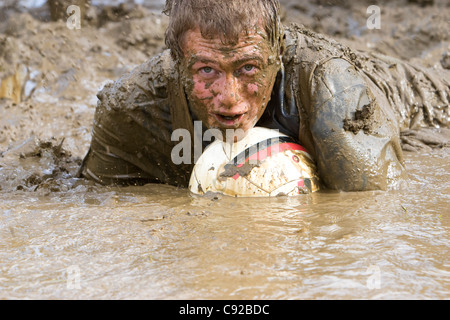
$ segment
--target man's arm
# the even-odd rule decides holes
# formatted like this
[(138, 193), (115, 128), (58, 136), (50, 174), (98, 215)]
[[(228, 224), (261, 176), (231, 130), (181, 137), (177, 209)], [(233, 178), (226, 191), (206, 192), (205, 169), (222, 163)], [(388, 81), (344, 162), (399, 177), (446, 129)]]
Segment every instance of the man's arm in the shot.
[(299, 140), (315, 158), (321, 180), (328, 188), (342, 191), (385, 190), (406, 176), (399, 136), (399, 123), (395, 107), (389, 103), (385, 93), (369, 76), (366, 71), (358, 67), (359, 55), (347, 47), (323, 35), (315, 33), (303, 27), (292, 25), (286, 31), (286, 52), (283, 60), (287, 75), (286, 98), (293, 97), (298, 108), (299, 120)]
[(169, 101), (167, 69), (172, 68), (170, 56), (167, 51), (143, 64), (113, 83), (107, 85), (98, 94), (99, 101), (95, 114), (91, 145), (80, 169), (80, 175), (104, 184), (116, 183), (121, 184), (128, 184), (154, 182), (160, 182), (178, 185), (185, 185), (189, 179), (189, 174), (184, 166), (174, 165), (170, 156), (173, 145), (171, 140), (172, 126), (172, 116), (170, 110)]
[(400, 143), (398, 126), (396, 116), (383, 93), (361, 72), (345, 59), (339, 58), (330, 58), (317, 65), (313, 71), (310, 84), (311, 100), (308, 114), (309, 126), (315, 148), (315, 152), (319, 173), (328, 188), (347, 191), (387, 189), (405, 174)]

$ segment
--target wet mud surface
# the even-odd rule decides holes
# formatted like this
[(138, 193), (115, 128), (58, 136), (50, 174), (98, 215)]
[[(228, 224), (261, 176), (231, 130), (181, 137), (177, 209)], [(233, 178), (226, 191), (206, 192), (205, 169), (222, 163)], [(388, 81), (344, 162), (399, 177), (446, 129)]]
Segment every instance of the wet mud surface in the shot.
[[(163, 36), (167, 18), (160, 14), (162, 0), (145, 5), (99, 6), (90, 10), (80, 30), (69, 29), (64, 21), (52, 22), (46, 8), (3, 7), (0, 16), (0, 75), (4, 99), (0, 100), (0, 299), (40, 298), (99, 299), (141, 298), (296, 299), (338, 298), (423, 299), (427, 298), (446, 299), (450, 297), (449, 260), (449, 146), (450, 130), (446, 128), (418, 128), (402, 131), (401, 136), (410, 181), (400, 189), (383, 192), (336, 193), (326, 191), (289, 198), (263, 199), (236, 199), (220, 196), (201, 198), (190, 195), (187, 190), (161, 185), (121, 188), (101, 186), (75, 177), (89, 146), (97, 92), (106, 84), (164, 49)], [(285, 22), (299, 22), (355, 48), (374, 51), (428, 67), (448, 69), (450, 8), (445, 1), (434, 1), (433, 5), (422, 5), (405, 1), (381, 3), (381, 30), (367, 30), (367, 3), (348, 5), (335, 0), (332, 6), (317, 0), (300, 4), (296, 1), (284, 1)], [(370, 116), (370, 110), (362, 110), (349, 124), (349, 130), (365, 130), (364, 120)], [(18, 89), (8, 95), (9, 86)]]
[(2, 298), (133, 299), (426, 299), (447, 299), (449, 291), (448, 265), (450, 220), (446, 209), (449, 201), (448, 172), (448, 154), (433, 152), (424, 157), (410, 152), (405, 159), (412, 178), (407, 189), (393, 192), (331, 193), (321, 192), (289, 198), (237, 199), (230, 197), (192, 197), (184, 190), (171, 187), (150, 185), (141, 187), (111, 188), (81, 185), (68, 191), (46, 193), (43, 189), (30, 192), (1, 193), (0, 262)]

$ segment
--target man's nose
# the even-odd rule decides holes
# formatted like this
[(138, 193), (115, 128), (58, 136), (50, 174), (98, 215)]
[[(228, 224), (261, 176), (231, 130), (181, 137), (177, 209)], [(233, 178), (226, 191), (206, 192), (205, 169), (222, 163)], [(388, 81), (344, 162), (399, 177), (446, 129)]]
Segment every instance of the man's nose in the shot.
[(238, 79), (232, 75), (227, 75), (224, 80), (224, 82), (222, 86), (222, 90), (220, 92), (220, 101), (222, 105), (226, 107), (231, 108), (237, 104), (240, 100), (240, 84)]

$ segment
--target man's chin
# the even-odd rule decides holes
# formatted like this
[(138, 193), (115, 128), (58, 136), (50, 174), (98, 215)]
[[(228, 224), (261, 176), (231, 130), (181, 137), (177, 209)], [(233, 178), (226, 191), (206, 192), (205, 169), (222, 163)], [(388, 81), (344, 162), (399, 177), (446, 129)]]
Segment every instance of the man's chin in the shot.
[(237, 142), (241, 140), (247, 135), (250, 130), (246, 130), (239, 128), (237, 129), (226, 130), (226, 132), (224, 136), (227, 143), (232, 143)]
[(239, 141), (245, 137), (248, 133), (250, 129), (240, 128), (225, 128), (221, 127), (223, 128), (215, 128), (219, 130), (220, 130), (222, 137), (222, 141), (229, 143), (231, 143)]

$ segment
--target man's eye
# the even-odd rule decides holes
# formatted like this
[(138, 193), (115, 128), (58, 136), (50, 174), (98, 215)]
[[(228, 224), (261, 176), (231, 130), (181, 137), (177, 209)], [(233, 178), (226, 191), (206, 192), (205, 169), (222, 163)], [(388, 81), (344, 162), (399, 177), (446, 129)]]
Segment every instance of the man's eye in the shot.
[(212, 73), (213, 69), (210, 67), (204, 67), (200, 69), (203, 73), (208, 74)]
[(251, 73), (255, 71), (256, 70), (256, 66), (250, 64), (246, 64), (248, 65), (243, 66), (241, 70), (246, 73)]

